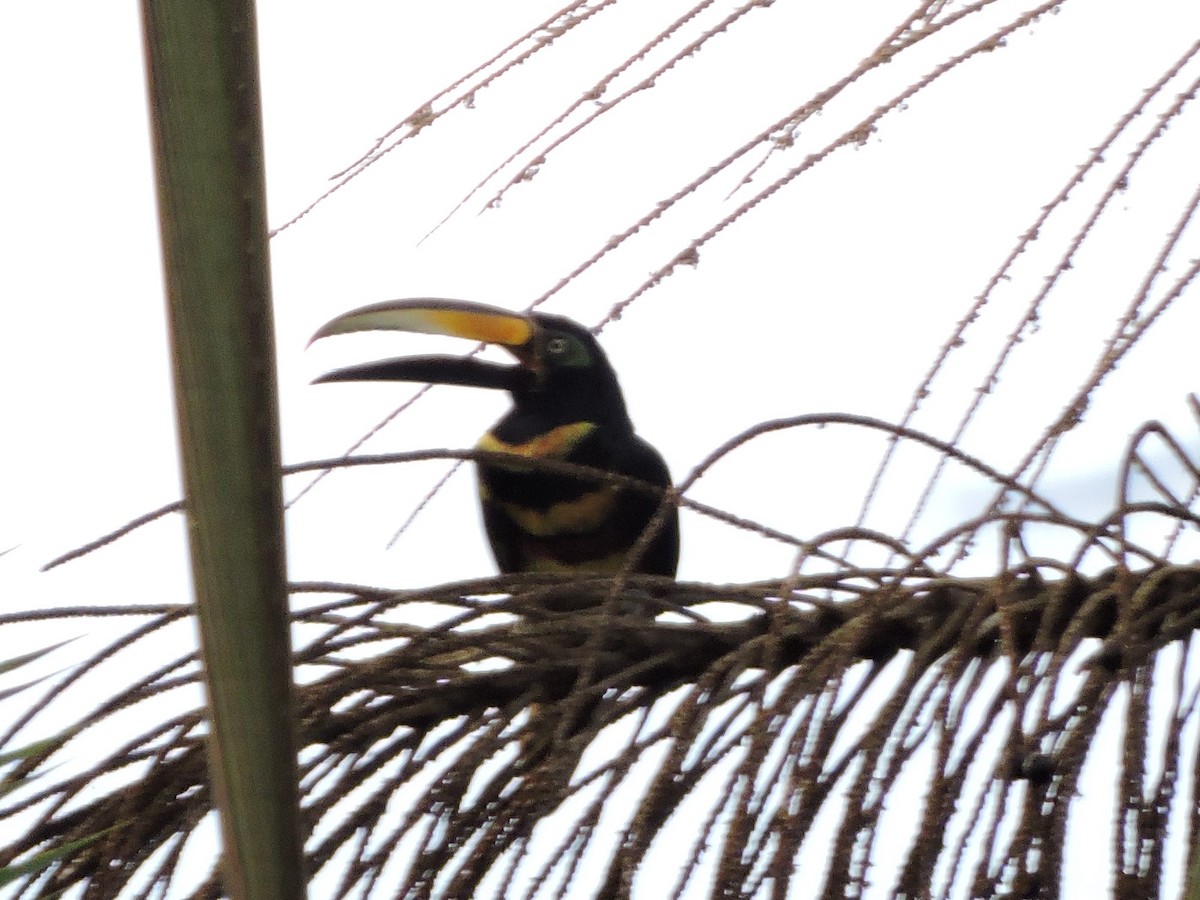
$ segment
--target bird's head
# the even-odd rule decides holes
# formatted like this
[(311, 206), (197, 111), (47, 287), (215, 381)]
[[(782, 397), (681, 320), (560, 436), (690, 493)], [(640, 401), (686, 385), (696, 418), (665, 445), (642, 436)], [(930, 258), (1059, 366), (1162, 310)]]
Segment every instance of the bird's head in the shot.
[(313, 335), (312, 341), (334, 335), (368, 331), (391, 330), (455, 336), (503, 346), (518, 360), (513, 367), (467, 357), (422, 356), (393, 359), (335, 370), (316, 379), (314, 383), (341, 381), (403, 381), (440, 383), (508, 390), (518, 411), (539, 416), (549, 425), (586, 420), (614, 427), (631, 428), (615, 373), (595, 338), (588, 330), (567, 318), (539, 313), (521, 314), (467, 301), (421, 298), (385, 302), (356, 309), (328, 322)]

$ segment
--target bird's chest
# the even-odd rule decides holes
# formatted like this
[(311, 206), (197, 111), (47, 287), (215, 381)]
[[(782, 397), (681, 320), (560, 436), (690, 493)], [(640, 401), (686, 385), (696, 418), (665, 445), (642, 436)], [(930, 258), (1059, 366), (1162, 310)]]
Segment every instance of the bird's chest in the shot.
[(479, 462), (478, 469), (481, 499), (487, 508), (508, 518), (526, 534), (543, 537), (591, 531), (610, 517), (619, 491), (612, 485), (598, 480), (552, 473), (528, 464), (540, 460), (562, 461), (608, 470), (613, 468), (612, 453), (601, 429), (592, 422), (577, 422), (557, 426), (531, 435), (498, 428), (480, 439), (477, 449), (513, 456), (513, 463)]

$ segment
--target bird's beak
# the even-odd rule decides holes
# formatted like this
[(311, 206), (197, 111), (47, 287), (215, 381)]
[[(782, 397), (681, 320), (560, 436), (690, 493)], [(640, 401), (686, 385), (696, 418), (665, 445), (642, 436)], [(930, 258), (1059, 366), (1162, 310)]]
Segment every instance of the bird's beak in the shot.
[(527, 366), (533, 362), (532, 348), (536, 325), (530, 317), (481, 304), (445, 299), (421, 298), (386, 302), (355, 309), (328, 322), (315, 333), (309, 344), (329, 336), (359, 332), (389, 330), (453, 336), (505, 346), (525, 365), (516, 367), (505, 366), (465, 357), (413, 357), (388, 360), (336, 370), (319, 377), (314, 383), (364, 380), (429, 382), (511, 390), (518, 389), (536, 376)]

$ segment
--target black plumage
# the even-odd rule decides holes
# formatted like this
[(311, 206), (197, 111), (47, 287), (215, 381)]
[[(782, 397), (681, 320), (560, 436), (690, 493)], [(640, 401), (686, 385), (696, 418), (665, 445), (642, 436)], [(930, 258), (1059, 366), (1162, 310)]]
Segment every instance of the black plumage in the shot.
[(569, 319), (538, 313), (522, 315), (463, 301), (420, 299), (377, 304), (347, 313), (324, 326), (314, 338), (366, 330), (398, 330), (455, 335), (503, 345), (517, 358), (517, 366), (504, 366), (464, 357), (410, 357), (340, 369), (317, 381), (384, 380), (423, 381), (508, 390), (514, 406), (478, 442), (479, 449), (512, 457), (512, 462), (485, 460), (477, 465), (485, 530), (501, 573), (540, 571), (614, 573), (627, 567), (631, 572), (675, 576), (679, 549), (678, 511), (671, 508), (637, 560), (628, 556), (661, 505), (661, 496), (603, 479), (551, 472), (526, 464), (524, 460), (551, 459), (595, 468), (667, 488), (672, 484), (663, 456), (634, 432), (615, 372), (592, 334)]

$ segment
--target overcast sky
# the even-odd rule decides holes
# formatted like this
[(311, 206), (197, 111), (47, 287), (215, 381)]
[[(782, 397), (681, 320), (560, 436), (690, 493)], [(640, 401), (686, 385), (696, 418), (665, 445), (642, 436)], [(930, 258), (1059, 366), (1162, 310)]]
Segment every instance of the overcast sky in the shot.
[[(943, 341), (1038, 215), (1141, 94), (1200, 36), (1200, 5), (1187, 0), (1128, 3), (1074, 0), (944, 77), (883, 119), (860, 146), (840, 149), (701, 248), (700, 259), (643, 295), (600, 335), (622, 381), (638, 431), (662, 450), (678, 480), (720, 443), (760, 420), (814, 412), (850, 412), (898, 421)], [(502, 180), (478, 193), (441, 228), (422, 240), (509, 153), (691, 4), (616, 4), (396, 150), (274, 237), (272, 248), (284, 457), (288, 463), (339, 455), (416, 389), (401, 385), (308, 385), (325, 369), (386, 356), (469, 348), (423, 335), (351, 336), (303, 350), (316, 327), (348, 308), (395, 297), (446, 295), (523, 309), (635, 220), (767, 126), (852, 70), (911, 8), (907, 2), (776, 3), (750, 12), (702, 50), (549, 155), (534, 178), (485, 209)], [(40, 576), (45, 561), (180, 495), (138, 17), (135, 4), (12, 4), (0, 34), (0, 112), (4, 115), (0, 357), (0, 410), (6, 430), (0, 463), (0, 572), (6, 602), (28, 605), (177, 600), (189, 596), (181, 521), (170, 517), (85, 560)], [(322, 195), (338, 174), (423, 103), (557, 9), (562, 2), (480, 3), (261, 3), (260, 40), (271, 227), (280, 228)], [(1087, 240), (963, 440), (964, 450), (1009, 470), (1084, 380), (1195, 185), (1200, 115), (1179, 117)], [(411, 587), (491, 573), (468, 467), (458, 472), (392, 549), (388, 540), (449, 464), (437, 463), (335, 472), (289, 512), (289, 565), (294, 578)], [(903, 89), (1031, 4), (1002, 3), (862, 79), (802, 126), (793, 149), (770, 156), (748, 185), (739, 183), (765, 155), (753, 152), (548, 301), (543, 308), (592, 325), (715, 222)], [(1184, 395), (1198, 389), (1194, 347), (1200, 319), (1195, 289), (1167, 313), (1094, 397), (1083, 426), (1068, 434), (1041, 487), (1079, 514), (1096, 516), (1112, 506), (1116, 465), (1130, 432), (1148, 418), (1161, 418), (1197, 446)], [(854, 522), (885, 443), (877, 434), (831, 427), (763, 438), (720, 463), (695, 487), (694, 498), (804, 537)], [(914, 426), (947, 438), (1002, 344), (1103, 189), (1160, 112), (1200, 74), (1194, 59), (1021, 258), (954, 356)], [(469, 446), (504, 409), (505, 397), (443, 386), (366, 444), (364, 452)], [(728, 583), (785, 576), (791, 551), (694, 515), (685, 515), (680, 577)], [(898, 533), (936, 457), (906, 450), (866, 524)], [(977, 479), (952, 470), (915, 535), (918, 542), (975, 513), (990, 491)], [(1193, 225), (1167, 270), (1176, 276), (1200, 251), (1200, 229)], [(688, 40), (736, 7), (717, 2), (685, 31)], [(285, 495), (294, 498), (309, 478), (289, 478)]]

